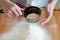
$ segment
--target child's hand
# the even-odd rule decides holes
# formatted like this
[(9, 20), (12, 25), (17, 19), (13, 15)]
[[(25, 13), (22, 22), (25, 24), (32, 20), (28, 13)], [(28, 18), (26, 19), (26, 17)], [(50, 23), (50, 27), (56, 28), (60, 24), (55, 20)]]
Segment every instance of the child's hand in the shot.
[(46, 18), (41, 24), (42, 26), (49, 22), (51, 19), (53, 15), (53, 11), (54, 7), (52, 4), (48, 4), (45, 9), (46, 9)]
[(17, 6), (17, 5), (10, 1), (5, 1), (2, 3), (2, 7), (4, 11), (8, 16), (12, 17), (13, 16), (17, 16), (22, 15), (21, 8)]

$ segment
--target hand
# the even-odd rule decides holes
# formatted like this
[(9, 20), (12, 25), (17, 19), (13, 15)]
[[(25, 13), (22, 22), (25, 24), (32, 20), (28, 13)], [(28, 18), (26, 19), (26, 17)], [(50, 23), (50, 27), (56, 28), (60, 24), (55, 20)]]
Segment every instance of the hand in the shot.
[(54, 7), (52, 4), (48, 4), (45, 9), (46, 9), (46, 15), (47, 13), (46, 18), (42, 23), (41, 21), (41, 24), (42, 26), (49, 22), (51, 19), (53, 15), (53, 11)]
[(13, 16), (17, 16), (22, 15), (21, 9), (22, 11), (22, 9), (16, 5), (16, 4), (10, 1), (4, 1), (2, 4), (3, 9), (6, 14), (11, 17)]

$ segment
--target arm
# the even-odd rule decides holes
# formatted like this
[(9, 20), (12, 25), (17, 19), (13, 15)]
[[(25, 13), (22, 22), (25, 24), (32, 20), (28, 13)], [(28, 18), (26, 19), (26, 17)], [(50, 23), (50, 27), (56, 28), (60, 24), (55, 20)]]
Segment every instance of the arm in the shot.
[(40, 24), (43, 25), (49, 22), (53, 15), (53, 10), (58, 0), (50, 0), (49, 4), (45, 7), (47, 8), (45, 8), (47, 13), (46, 12), (47, 16), (46, 14), (46, 19)]
[(0, 0), (0, 4), (2, 7), (3, 3), (6, 3), (7, 1), (11, 1), (9, 0)]
[(21, 8), (14, 3), (9, 0), (0, 0), (0, 5), (2, 6), (3, 10), (5, 13), (7, 15), (11, 17), (13, 16), (17, 16), (22, 15)]

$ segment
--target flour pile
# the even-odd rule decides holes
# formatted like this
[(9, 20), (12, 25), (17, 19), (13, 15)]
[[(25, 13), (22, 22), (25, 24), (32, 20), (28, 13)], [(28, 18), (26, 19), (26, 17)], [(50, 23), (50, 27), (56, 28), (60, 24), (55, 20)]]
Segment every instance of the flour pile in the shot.
[(51, 40), (51, 38), (49, 34), (46, 29), (40, 26), (39, 26), (35, 23), (28, 23), (24, 20), (19, 21), (21, 22), (16, 22), (12, 27), (12, 28), (9, 32), (5, 33), (0, 36), (0, 40)]

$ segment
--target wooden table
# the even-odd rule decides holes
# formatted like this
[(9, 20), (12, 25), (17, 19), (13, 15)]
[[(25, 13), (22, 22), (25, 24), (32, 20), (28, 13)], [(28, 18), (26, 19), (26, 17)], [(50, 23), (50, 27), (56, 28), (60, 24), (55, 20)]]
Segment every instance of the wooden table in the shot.
[[(45, 25), (47, 29), (48, 29), (52, 36), (53, 36), (54, 40), (60, 40), (60, 10), (56, 10), (55, 9), (54, 14), (51, 20)], [(7, 31), (7, 30), (11, 28), (11, 25), (13, 25), (13, 21), (15, 21), (19, 19), (21, 17), (15, 17), (11, 18), (7, 16), (4, 14), (0, 14), (0, 34)], [(45, 16), (44, 11), (43, 14), (41, 16), (41, 20), (39, 21), (42, 21)], [(0, 7), (0, 9), (1, 9), (1, 8)]]

